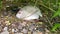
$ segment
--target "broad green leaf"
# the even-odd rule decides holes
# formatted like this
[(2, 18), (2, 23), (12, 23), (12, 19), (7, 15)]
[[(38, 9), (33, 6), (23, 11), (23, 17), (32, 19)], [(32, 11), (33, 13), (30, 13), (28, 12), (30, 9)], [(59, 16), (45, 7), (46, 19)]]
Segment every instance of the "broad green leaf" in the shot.
[(58, 3), (59, 5), (59, 7), (57, 11), (55, 11), (54, 15), (51, 17), (54, 18), (60, 15), (60, 3)]
[(53, 18), (57, 17), (58, 15), (59, 17), (60, 12), (60, 8), (58, 8), (58, 9), (54, 14), (52, 17)]
[(55, 23), (54, 26), (53, 26), (51, 31), (56, 31), (56, 29), (60, 27), (60, 23)]

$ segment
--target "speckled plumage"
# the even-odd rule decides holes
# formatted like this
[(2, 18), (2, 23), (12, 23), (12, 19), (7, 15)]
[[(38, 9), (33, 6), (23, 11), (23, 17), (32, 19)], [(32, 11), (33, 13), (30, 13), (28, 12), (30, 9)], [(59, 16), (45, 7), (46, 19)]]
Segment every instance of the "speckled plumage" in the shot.
[(16, 15), (17, 18), (25, 20), (37, 19), (38, 19), (40, 15), (42, 18), (42, 15), (40, 9), (36, 7), (32, 6), (26, 6), (22, 8), (21, 9)]

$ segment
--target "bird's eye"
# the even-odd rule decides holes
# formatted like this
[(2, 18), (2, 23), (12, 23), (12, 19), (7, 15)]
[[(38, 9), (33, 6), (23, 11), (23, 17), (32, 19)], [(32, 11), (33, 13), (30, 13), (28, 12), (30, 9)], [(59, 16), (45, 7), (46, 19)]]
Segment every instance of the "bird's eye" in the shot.
[(18, 14), (21, 14), (21, 11), (19, 11)]
[(21, 14), (22, 12), (22, 10), (18, 10), (20, 11), (17, 13)]

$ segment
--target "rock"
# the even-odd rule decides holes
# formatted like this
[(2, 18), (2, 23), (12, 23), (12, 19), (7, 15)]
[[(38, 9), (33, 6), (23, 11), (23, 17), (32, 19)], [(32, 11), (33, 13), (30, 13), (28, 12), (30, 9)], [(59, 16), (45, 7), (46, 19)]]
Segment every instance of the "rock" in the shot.
[(7, 31), (5, 31), (0, 34), (9, 34), (9, 32)]
[(22, 26), (26, 26), (27, 22), (23, 22), (22, 25)]
[(28, 32), (28, 30), (24, 28), (22, 31), (24, 34), (27, 34)]
[(18, 28), (17, 30), (16, 28), (14, 32), (18, 32)]
[(0, 26), (0, 32), (2, 32), (2, 26)]
[(16, 26), (14, 23), (10, 26), (12, 26), (12, 28)]
[(8, 29), (8, 27), (4, 27), (4, 29), (2, 30), (7, 31)]
[(16, 30), (12, 29), (12, 33), (13, 32)]
[(4, 13), (3, 11), (3, 15), (6, 16), (9, 14), (5, 11)]
[(33, 30), (33, 34), (38, 34), (38, 32), (34, 31)]
[(18, 28), (19, 29), (21, 30), (23, 26), (21, 25), (19, 25)]
[(6, 25), (10, 25), (11, 24), (10, 21), (5, 21)]
[(8, 30), (7, 29), (9, 28), (5, 27), (4, 27), (3, 31), (4, 30), (1, 34), (9, 34)]
[(28, 34), (31, 34), (31, 31), (28, 31)]
[(46, 34), (43, 32), (39, 32), (36, 34)]
[(38, 30), (41, 32), (45, 31), (43, 30), (45, 29), (41, 27), (37, 27), (37, 31)]
[(31, 24), (29, 27), (30, 32), (31, 31), (34, 31), (36, 27), (35, 24)]
[(20, 32), (21, 33), (14, 33), (17, 34), (24, 34)]

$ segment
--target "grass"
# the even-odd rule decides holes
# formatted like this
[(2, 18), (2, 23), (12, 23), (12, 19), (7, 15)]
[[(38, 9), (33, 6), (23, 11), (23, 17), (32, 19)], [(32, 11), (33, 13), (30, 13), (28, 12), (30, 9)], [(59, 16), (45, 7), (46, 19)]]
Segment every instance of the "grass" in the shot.
[[(48, 27), (50, 31), (52, 27), (53, 29), (53, 24), (56, 22), (60, 22), (59, 19), (60, 21), (60, 16), (56, 16), (59, 15), (60, 11), (59, 7), (60, 5), (59, 6), (60, 0), (20, 0), (8, 1), (4, 3), (6, 4), (2, 4), (4, 1), (5, 0), (3, 0), (1, 4), (1, 1), (0, 2), (0, 8), (1, 6), (0, 10), (1, 9), (5, 10), (3, 9), (7, 7), (4, 5), (11, 5), (11, 4), (15, 5), (19, 7), (22, 7), (27, 5), (31, 5), (39, 7), (41, 9), (43, 16), (42, 18), (46, 19), (41, 21), (44, 21), (44, 25), (45, 23)], [(4, 12), (2, 11), (0, 11), (0, 12)], [(52, 16), (53, 19), (51, 19)], [(58, 18), (57, 19), (57, 20), (54, 19)], [(12, 8), (13, 8), (13, 7), (12, 6)], [(10, 10), (10, 9), (9, 8), (9, 10)], [(59, 9), (59, 10), (58, 11), (58, 9)], [(57, 13), (54, 13), (55, 12)], [(14, 17), (14, 19), (15, 19), (15, 18)], [(47, 22), (46, 23), (46, 21), (47, 21)], [(49, 25), (48, 26), (48, 24), (49, 24)]]

